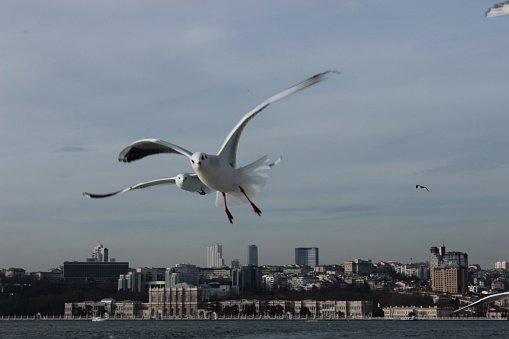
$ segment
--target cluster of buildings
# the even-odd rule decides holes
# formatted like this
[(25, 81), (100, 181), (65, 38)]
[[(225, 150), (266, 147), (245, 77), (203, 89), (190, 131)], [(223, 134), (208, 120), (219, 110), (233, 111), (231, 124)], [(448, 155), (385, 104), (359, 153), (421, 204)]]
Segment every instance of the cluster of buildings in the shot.
[[(56, 278), (68, 281), (82, 281), (99, 283), (114, 282), (118, 283), (118, 290), (148, 292), (150, 302), (125, 301), (117, 302), (111, 299), (70, 303), (65, 306), (66, 316), (96, 316), (105, 313), (121, 317), (166, 318), (171, 317), (184, 317), (207, 318), (213, 315), (248, 316), (262, 316), (267, 314), (283, 317), (339, 317), (368, 317), (372, 315), (374, 304), (368, 301), (325, 301), (305, 300), (297, 301), (277, 300), (271, 301), (245, 300), (227, 300), (231, 296), (239, 293), (264, 289), (273, 290), (306, 290), (368, 285), (371, 290), (394, 291), (413, 293), (426, 293), (436, 296), (437, 300), (444, 296), (448, 298), (455, 297), (462, 303), (468, 303), (484, 292), (502, 292), (509, 288), (508, 263), (496, 262), (494, 270), (481, 270), (479, 266), (468, 264), (468, 254), (461, 252), (447, 252), (445, 246), (431, 247), (428, 262), (403, 264), (394, 262), (380, 262), (374, 263), (370, 260), (357, 259), (334, 265), (319, 265), (319, 248), (295, 248), (295, 264), (282, 266), (258, 265), (258, 247), (250, 244), (247, 249), (247, 263), (241, 266), (239, 259), (234, 259), (228, 267), (222, 256), (222, 245), (218, 243), (207, 247), (207, 267), (203, 268), (190, 264), (178, 264), (170, 268), (151, 268), (143, 267), (131, 269), (128, 262), (119, 262), (109, 257), (108, 249), (101, 244), (95, 246), (89, 258), (84, 261), (66, 261), (61, 269), (37, 273), (39, 278)], [(411, 312), (426, 317), (443, 317), (453, 309), (445, 310), (436, 307), (427, 309), (412, 309)], [(389, 308), (383, 311), (392, 318), (410, 312), (408, 308)], [(5, 277), (22, 276), (27, 272), (21, 269), (2, 270)]]

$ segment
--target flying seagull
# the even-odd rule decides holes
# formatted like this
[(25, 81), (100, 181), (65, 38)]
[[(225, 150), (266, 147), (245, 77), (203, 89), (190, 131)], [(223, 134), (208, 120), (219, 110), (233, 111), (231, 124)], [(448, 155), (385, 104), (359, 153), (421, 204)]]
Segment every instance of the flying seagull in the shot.
[(226, 204), (236, 202), (250, 203), (255, 213), (261, 215), (261, 210), (250, 200), (260, 192), (268, 176), (264, 171), (271, 167), (265, 165), (266, 156), (261, 158), (246, 166), (237, 168), (236, 157), (238, 143), (242, 132), (249, 121), (268, 106), (273, 103), (324, 80), (329, 73), (339, 73), (335, 71), (327, 71), (311, 77), (269, 98), (244, 115), (234, 128), (229, 133), (216, 156), (202, 152), (191, 152), (184, 148), (162, 140), (154, 139), (145, 139), (137, 141), (126, 147), (119, 155), (119, 161), (128, 162), (134, 161), (149, 155), (164, 153), (180, 154), (189, 158), (192, 166), (199, 179), (207, 186), (217, 191), (216, 198), (216, 205), (220, 205), (222, 197), (226, 214), (230, 223), (233, 223), (233, 217)]
[[(163, 178), (140, 183), (121, 190), (116, 191), (111, 193), (103, 194), (97, 194), (85, 192), (84, 191), (83, 195), (91, 198), (104, 198), (116, 195), (122, 193), (137, 189), (142, 189), (158, 185), (169, 184), (174, 184), (181, 189), (187, 191), (204, 195), (214, 192), (215, 191), (203, 184), (196, 174), (192, 173), (185, 173), (169, 178)], [(267, 166), (272, 167), (276, 165), (281, 161), (282, 157), (280, 157), (275, 161)]]
[(473, 306), (480, 305), (496, 301), (500, 301), (509, 298), (509, 292), (502, 292), (504, 293), (500, 293), (488, 296), (480, 299), (464, 307), (458, 309), (453, 312), (456, 312), (460, 311), (462, 310)]
[(427, 187), (420, 185), (416, 185), (416, 188), (426, 189), (429, 193), (429, 189)]
[(82, 194), (91, 198), (104, 198), (116, 195), (122, 193), (137, 189), (141, 189), (158, 185), (169, 184), (174, 184), (183, 190), (196, 193), (203, 195), (214, 192), (214, 191), (202, 183), (196, 174), (188, 173), (178, 174), (178, 175), (174, 177), (163, 178), (140, 183), (121, 190), (110, 193), (104, 194), (96, 194), (85, 192)]

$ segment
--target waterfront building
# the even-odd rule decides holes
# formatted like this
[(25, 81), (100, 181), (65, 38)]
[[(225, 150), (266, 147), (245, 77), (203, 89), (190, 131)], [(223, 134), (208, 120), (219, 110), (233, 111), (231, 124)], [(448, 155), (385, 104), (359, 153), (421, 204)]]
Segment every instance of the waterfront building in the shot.
[(306, 248), (298, 247), (300, 248), (295, 248), (295, 264), (298, 265), (304, 265), (312, 267), (319, 265), (319, 249), (315, 247), (310, 248)]
[(203, 288), (185, 283), (181, 283), (168, 288), (164, 282), (153, 282), (150, 287), (149, 294), (149, 301), (144, 309), (143, 317), (153, 319), (162, 319), (168, 317), (205, 317), (204, 311), (210, 298), (210, 288)]
[(118, 302), (112, 299), (104, 299), (99, 302), (89, 301), (65, 303), (65, 317), (84, 317), (103, 316), (107, 315), (111, 318), (127, 318), (164, 319), (173, 318), (208, 319), (212, 318), (213, 314), (226, 317), (253, 317), (268, 316), (288, 319), (293, 317), (310, 318), (363, 318), (372, 316), (373, 308), (373, 301), (347, 301), (329, 300), (325, 301), (309, 300), (294, 301), (288, 300), (272, 300), (268, 301), (254, 300), (239, 300), (211, 301), (213, 287), (206, 285), (195, 286), (185, 283), (178, 284), (168, 288), (164, 281), (155, 281), (150, 283), (149, 294), (149, 302), (127, 301)]
[(144, 304), (139, 301), (133, 301), (127, 300), (118, 302), (110, 298), (106, 298), (98, 302), (94, 301), (88, 301), (65, 303), (65, 311), (64, 316), (68, 318), (88, 318), (97, 317), (120, 318), (135, 318), (141, 316)]
[(258, 265), (258, 247), (255, 245), (250, 245), (248, 246), (247, 257), (247, 265), (259, 266)]
[(373, 301), (353, 301), (329, 300), (320, 302), (320, 313), (323, 317), (328, 318), (340, 317), (353, 318), (358, 318), (371, 317), (373, 313)]
[(416, 307), (412, 306), (410, 307), (387, 307), (382, 309), (384, 313), (384, 318), (395, 319), (399, 319), (414, 316), (420, 319), (430, 319), (448, 317), (453, 317), (454, 309), (447, 308), (429, 307)]
[(224, 264), (224, 260), (222, 256), (222, 244), (218, 243), (212, 245), (207, 247), (207, 268), (220, 268), (225, 266)]

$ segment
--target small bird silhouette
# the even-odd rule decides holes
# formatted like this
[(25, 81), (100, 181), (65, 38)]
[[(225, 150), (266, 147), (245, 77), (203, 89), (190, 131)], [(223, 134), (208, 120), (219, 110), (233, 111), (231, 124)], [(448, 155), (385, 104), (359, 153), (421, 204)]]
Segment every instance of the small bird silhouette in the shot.
[(416, 188), (426, 189), (429, 193), (429, 189), (427, 187), (420, 185), (416, 185)]

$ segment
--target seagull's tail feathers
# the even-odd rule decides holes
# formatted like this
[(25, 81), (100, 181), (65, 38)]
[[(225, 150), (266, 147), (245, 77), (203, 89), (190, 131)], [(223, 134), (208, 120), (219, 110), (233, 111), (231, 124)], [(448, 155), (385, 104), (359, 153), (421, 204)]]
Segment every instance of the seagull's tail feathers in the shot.
[[(258, 195), (261, 191), (269, 176), (267, 171), (276, 165), (281, 161), (282, 157), (279, 157), (275, 162), (271, 162), (266, 155), (249, 164), (238, 169), (243, 179), (244, 184), (242, 186), (245, 192), (250, 199)], [(227, 193), (227, 203), (233, 205), (237, 204), (248, 203), (248, 201), (244, 195), (240, 190)], [(219, 191), (216, 196), (216, 206), (223, 206), (223, 199), (222, 195)]]

